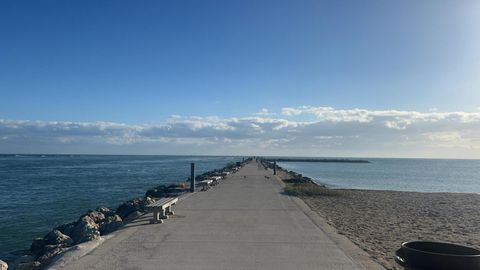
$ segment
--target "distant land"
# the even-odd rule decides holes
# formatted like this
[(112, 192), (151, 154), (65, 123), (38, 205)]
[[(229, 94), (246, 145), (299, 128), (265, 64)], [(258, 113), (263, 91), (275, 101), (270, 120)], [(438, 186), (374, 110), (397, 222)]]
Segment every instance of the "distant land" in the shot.
[(286, 162), (322, 162), (343, 163), (369, 163), (371, 162), (367, 160), (353, 159), (349, 159), (329, 158), (278, 158), (276, 159), (268, 158), (265, 160), (269, 161)]

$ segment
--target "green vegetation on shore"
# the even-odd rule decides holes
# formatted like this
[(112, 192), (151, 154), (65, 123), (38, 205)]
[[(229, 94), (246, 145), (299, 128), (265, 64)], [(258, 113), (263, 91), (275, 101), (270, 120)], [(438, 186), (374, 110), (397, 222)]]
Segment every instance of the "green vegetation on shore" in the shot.
[[(285, 194), (292, 196), (296, 196), (300, 197), (305, 196), (337, 196), (341, 194), (336, 190), (327, 188), (326, 186), (318, 184), (311, 179), (293, 171), (288, 171), (277, 165), (277, 171), (286, 175), (286, 177), (280, 177), (285, 184), (286, 185), (284, 189)], [(262, 160), (261, 162), (264, 167), (267, 168), (273, 169), (274, 164), (268, 160)]]
[(286, 185), (284, 192), (288, 195), (301, 197), (304, 196), (336, 196), (340, 194), (334, 190), (328, 188), (311, 182), (302, 182), (295, 179), (288, 179), (284, 181)]

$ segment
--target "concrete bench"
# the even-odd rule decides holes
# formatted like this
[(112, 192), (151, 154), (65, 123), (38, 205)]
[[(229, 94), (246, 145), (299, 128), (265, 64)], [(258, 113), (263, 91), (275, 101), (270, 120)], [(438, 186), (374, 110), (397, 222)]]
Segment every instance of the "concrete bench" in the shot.
[(152, 223), (163, 223), (163, 219), (168, 219), (168, 215), (173, 215), (174, 213), (172, 209), (172, 206), (176, 204), (178, 202), (178, 198), (162, 198), (155, 202), (146, 206), (147, 210), (153, 212), (153, 218), (151, 222)]
[(205, 180), (197, 182), (197, 185), (202, 187), (202, 191), (203, 189), (204, 191), (208, 189), (213, 182), (213, 180)]

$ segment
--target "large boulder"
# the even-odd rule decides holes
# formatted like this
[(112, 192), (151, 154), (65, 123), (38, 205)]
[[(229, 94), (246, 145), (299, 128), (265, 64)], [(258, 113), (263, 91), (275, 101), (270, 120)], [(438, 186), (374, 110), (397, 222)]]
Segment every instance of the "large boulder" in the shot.
[(148, 196), (146, 196), (143, 200), (143, 210), (145, 210), (145, 207), (155, 202), (155, 199), (152, 198)]
[(120, 228), (123, 224), (122, 218), (118, 215), (114, 214), (116, 215), (110, 216), (108, 216), (101, 224), (100, 222), (99, 230), (102, 236), (103, 235), (108, 234)]
[(145, 211), (145, 206), (155, 201), (151, 198), (147, 196), (148, 197), (142, 198), (137, 198), (126, 202), (122, 204), (117, 208), (116, 213), (118, 215), (123, 219), (124, 219), (131, 214), (136, 211), (140, 211), (141, 212)]
[(23, 255), (18, 257), (11, 263), (10, 264), (10, 268), (13, 269), (18, 269), (19, 265), (26, 265), (31, 263), (35, 261), (35, 256), (29, 255)]
[(89, 216), (95, 223), (99, 223), (103, 221), (105, 219), (105, 215), (101, 212), (94, 210), (90, 210), (83, 216)]
[(0, 261), (0, 270), (7, 270), (8, 268), (8, 264), (5, 262), (1, 260)]
[(117, 208), (116, 213), (118, 215), (123, 219), (129, 215), (130, 214), (141, 209), (141, 203), (139, 199), (133, 199), (122, 204)]
[(49, 265), (57, 255), (62, 253), (67, 249), (61, 245), (57, 245), (59, 246), (51, 246), (46, 252), (46, 253), (36, 259), (44, 267)]
[(30, 250), (35, 256), (39, 256), (44, 253), (45, 247), (47, 244), (47, 240), (46, 240), (43, 238), (35, 238), (32, 242), (31, 247), (30, 245)]
[(55, 228), (55, 230), (57, 230), (61, 232), (62, 234), (67, 235), (71, 237), (73, 230), (77, 224), (77, 222), (72, 222), (64, 224), (63, 224)]
[(37, 270), (41, 268), (41, 265), (39, 261), (34, 261), (30, 262), (22, 263), (15, 267), (14, 270)]
[(150, 197), (146, 197), (142, 198), (138, 198), (125, 202), (119, 206), (115, 212), (118, 215), (124, 220), (127, 217), (134, 212), (138, 211), (141, 212), (145, 212), (145, 210), (146, 206), (156, 201)]
[(80, 218), (72, 232), (71, 238), (74, 240), (75, 244), (77, 244), (92, 240), (97, 239), (100, 237), (99, 227), (90, 216), (87, 215)]
[(74, 242), (69, 236), (64, 234), (58, 230), (53, 230), (47, 234), (44, 238), (46, 241), (48, 245), (60, 245), (69, 246), (73, 244)]
[(110, 209), (111, 208), (105, 207), (101, 206), (103, 207), (99, 207), (95, 210), (103, 214), (105, 218), (115, 215), (115, 211)]
[(139, 211), (137, 211), (130, 213), (124, 220), (125, 222), (129, 222), (134, 220), (141, 216), (143, 213)]

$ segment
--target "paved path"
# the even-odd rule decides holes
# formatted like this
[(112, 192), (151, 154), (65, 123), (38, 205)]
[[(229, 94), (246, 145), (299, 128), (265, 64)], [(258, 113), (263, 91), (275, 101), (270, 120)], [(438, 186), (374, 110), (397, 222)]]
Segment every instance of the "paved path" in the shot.
[(280, 183), (272, 177), (271, 172), (259, 168), (256, 163), (250, 163), (216, 187), (206, 192), (198, 192), (183, 200), (174, 208), (176, 215), (162, 224), (146, 224), (150, 215), (141, 219), (119, 231), (112, 237), (88, 254), (66, 265), (63, 269), (174, 269), (180, 270), (199, 269), (211, 270), (218, 269), (269, 269), (276, 270), (287, 269), (291, 270), (314, 269), (359, 269), (300, 209), (290, 197), (283, 195)]

